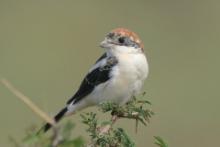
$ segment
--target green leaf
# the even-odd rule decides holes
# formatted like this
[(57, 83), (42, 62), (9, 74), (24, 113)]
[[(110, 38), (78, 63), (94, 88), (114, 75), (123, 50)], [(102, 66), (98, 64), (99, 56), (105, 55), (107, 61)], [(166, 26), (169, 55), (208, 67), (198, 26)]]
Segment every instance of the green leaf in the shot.
[(125, 132), (122, 128), (118, 128), (115, 132), (115, 136), (116, 136), (123, 146), (130, 147), (135, 147), (135, 144), (134, 143), (130, 138)]
[(162, 138), (158, 136), (154, 136), (155, 140), (156, 140), (155, 143), (157, 145), (160, 147), (168, 147), (168, 145), (164, 142)]
[(76, 139), (66, 141), (61, 144), (62, 147), (83, 147), (84, 145), (84, 141), (82, 137), (79, 137), (75, 138)]
[(25, 137), (22, 141), (26, 144), (32, 144), (38, 141), (39, 139), (38, 135), (34, 134), (29, 134), (29, 135)]
[(100, 124), (102, 125), (100, 126), (111, 125), (112, 122), (110, 121), (104, 121)]
[(70, 121), (67, 121), (63, 128), (62, 129), (63, 139), (64, 137), (66, 141), (67, 140), (70, 138), (71, 134), (71, 129), (72, 131), (75, 125)]

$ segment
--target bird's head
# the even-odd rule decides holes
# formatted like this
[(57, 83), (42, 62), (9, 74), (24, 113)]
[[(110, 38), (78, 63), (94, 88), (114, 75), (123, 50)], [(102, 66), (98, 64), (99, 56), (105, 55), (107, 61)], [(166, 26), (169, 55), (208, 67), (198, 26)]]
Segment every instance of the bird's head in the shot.
[(115, 52), (135, 53), (142, 53), (143, 51), (143, 45), (137, 34), (127, 29), (123, 28), (116, 28), (108, 33), (105, 38), (100, 44), (101, 47), (106, 49), (108, 50), (112, 50), (113, 52), (117, 51)]

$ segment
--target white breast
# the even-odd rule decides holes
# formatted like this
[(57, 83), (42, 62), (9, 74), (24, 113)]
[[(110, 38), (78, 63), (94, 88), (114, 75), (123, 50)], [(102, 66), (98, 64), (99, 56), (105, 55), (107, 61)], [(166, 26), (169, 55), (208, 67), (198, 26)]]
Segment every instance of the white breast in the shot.
[(122, 103), (123, 103), (127, 102), (132, 96), (137, 94), (139, 93), (148, 74), (148, 66), (146, 58), (144, 55), (145, 54), (120, 54), (118, 58), (119, 60), (119, 64), (113, 69), (112, 76), (114, 77), (112, 80), (112, 87), (115, 87), (115, 91), (117, 91), (118, 95), (121, 96), (122, 100), (121, 99)]
[(94, 92), (91, 100), (95, 100), (92, 102), (97, 103), (99, 103), (105, 101), (112, 101), (121, 104), (123, 104), (130, 100), (131, 97), (139, 93), (148, 74), (148, 66), (146, 58), (144, 54), (142, 53), (129, 54), (125, 53), (114, 54), (118, 60), (118, 64), (117, 65), (113, 67), (111, 74), (111, 78), (108, 82), (101, 84), (97, 86)]

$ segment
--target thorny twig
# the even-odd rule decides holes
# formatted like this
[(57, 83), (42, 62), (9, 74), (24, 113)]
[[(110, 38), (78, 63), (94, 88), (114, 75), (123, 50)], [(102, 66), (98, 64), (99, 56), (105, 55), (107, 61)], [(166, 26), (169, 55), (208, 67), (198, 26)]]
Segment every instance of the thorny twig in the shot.
[(60, 135), (59, 130), (56, 125), (56, 122), (47, 114), (43, 111), (36, 105), (26, 96), (12, 85), (9, 81), (5, 79), (2, 79), (0, 80), (2, 84), (16, 96), (20, 100), (28, 106), (28, 108), (30, 108), (35, 114), (41, 118), (46, 122), (51, 124), (53, 126), (53, 130), (54, 132), (52, 138), (52, 147), (57, 147), (59, 145), (62, 140), (62, 136)]
[(45, 121), (49, 123), (54, 126), (55, 125), (55, 121), (51, 118), (37, 106), (26, 96), (12, 85), (10, 82), (5, 79), (1, 79), (1, 83), (9, 90), (18, 98), (24, 103), (37, 115)]

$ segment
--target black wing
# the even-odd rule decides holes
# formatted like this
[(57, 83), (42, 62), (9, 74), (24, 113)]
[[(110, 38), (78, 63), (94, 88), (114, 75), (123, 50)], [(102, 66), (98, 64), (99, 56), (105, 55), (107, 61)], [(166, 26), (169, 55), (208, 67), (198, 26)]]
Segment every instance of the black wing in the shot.
[[(96, 86), (100, 84), (105, 82), (111, 78), (110, 75), (111, 70), (118, 62), (116, 58), (114, 57), (110, 57), (108, 58), (107, 59), (106, 64), (100, 67), (95, 68), (95, 69), (88, 73), (82, 82), (79, 89), (78, 90), (73, 97), (69, 100), (68, 100), (67, 104), (69, 104), (73, 102), (74, 105), (76, 103), (92, 92)], [(106, 56), (106, 54), (104, 54), (104, 55), (100, 57), (96, 63), (101, 60), (105, 58)]]
[(107, 54), (105, 53), (94, 63), (97, 63), (103, 59), (107, 57)]

